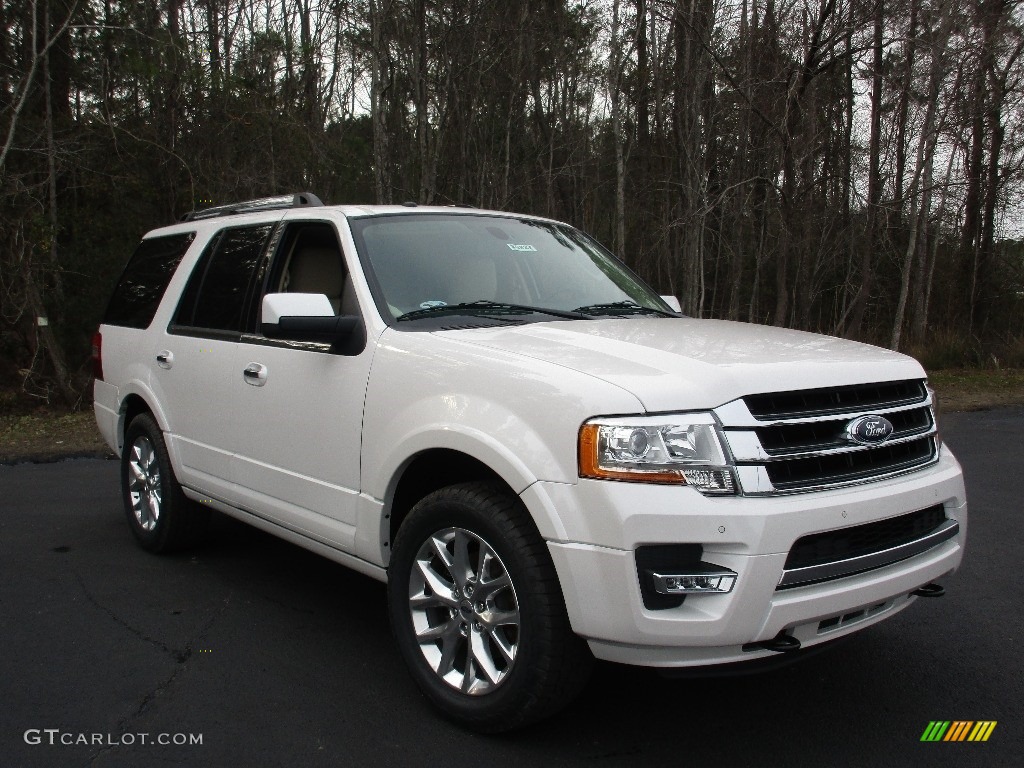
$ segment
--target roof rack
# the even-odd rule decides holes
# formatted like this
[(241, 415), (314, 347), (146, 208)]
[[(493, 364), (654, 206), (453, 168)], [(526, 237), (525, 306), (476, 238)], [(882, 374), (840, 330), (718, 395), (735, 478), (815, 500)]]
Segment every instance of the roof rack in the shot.
[(183, 215), (181, 221), (192, 221), (240, 214), (301, 207), (316, 207), (325, 205), (317, 196), (308, 192), (256, 199), (191, 211)]

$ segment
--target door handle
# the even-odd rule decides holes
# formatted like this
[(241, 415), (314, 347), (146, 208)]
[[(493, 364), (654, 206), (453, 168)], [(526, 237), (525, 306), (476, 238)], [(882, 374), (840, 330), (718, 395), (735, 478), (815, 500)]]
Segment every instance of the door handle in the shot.
[(173, 353), (168, 350), (163, 350), (156, 355), (156, 359), (157, 363), (161, 368), (168, 369), (172, 367), (174, 359)]
[(242, 372), (244, 381), (249, 384), (255, 386), (262, 386), (266, 383), (267, 377), (267, 368), (261, 364), (252, 362), (245, 367)]

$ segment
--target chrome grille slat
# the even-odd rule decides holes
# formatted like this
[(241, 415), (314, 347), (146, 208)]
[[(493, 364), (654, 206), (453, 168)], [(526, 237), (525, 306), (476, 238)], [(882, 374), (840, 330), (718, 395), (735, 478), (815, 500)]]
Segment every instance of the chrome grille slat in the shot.
[(905, 471), (932, 460), (934, 456), (934, 442), (931, 437), (894, 444), (886, 443), (879, 447), (860, 452), (842, 453), (834, 452), (813, 457), (790, 459), (765, 464), (769, 478), (777, 490), (801, 489), (808, 485), (815, 485), (824, 482), (846, 483), (867, 480), (878, 474)]
[(834, 413), (813, 414), (801, 416), (779, 417), (769, 419), (756, 417), (748, 409), (743, 399), (733, 401), (715, 409), (724, 424), (734, 427), (761, 428), (804, 424), (842, 420), (849, 420), (865, 414), (886, 415), (922, 407), (931, 407), (934, 403), (930, 396), (919, 402), (860, 410), (853, 410)]
[(880, 408), (890, 408), (923, 403), (929, 395), (922, 380), (905, 380), (845, 386), (750, 395), (744, 399), (751, 414), (759, 420), (783, 418), (798, 418), (852, 412), (876, 412)]
[[(874, 450), (874, 446), (845, 442), (824, 445), (817, 448), (783, 453), (761, 448), (765, 453), (761, 456), (750, 456), (745, 459), (741, 458), (739, 454), (734, 454), (738, 461), (776, 462), (797, 459), (811, 458)], [(892, 437), (885, 442), (884, 446), (891, 446), (916, 440), (936, 434), (936, 429), (932, 426), (926, 430)]]
[[(765, 426), (754, 430), (766, 454), (770, 456), (784, 456), (823, 450), (840, 449), (851, 446), (846, 434), (847, 419), (833, 421), (817, 422), (770, 428)], [(928, 407), (916, 407), (886, 414), (895, 428), (888, 442), (929, 434), (934, 431), (934, 424)], [(808, 442), (804, 434), (812, 435), (816, 442)]]

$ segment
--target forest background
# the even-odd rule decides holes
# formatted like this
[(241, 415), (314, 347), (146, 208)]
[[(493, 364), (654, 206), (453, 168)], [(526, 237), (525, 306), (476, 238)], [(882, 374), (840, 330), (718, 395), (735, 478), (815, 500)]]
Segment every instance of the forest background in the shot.
[(929, 369), (968, 365), (1024, 367), (1024, 42), (1024, 8), (1015, 0), (68, 0), (0, 0), (0, 399), (75, 404), (89, 398), (89, 343), (117, 276), (142, 233), (197, 207), (287, 192), (311, 190), (328, 202), (465, 204), (551, 216), (589, 230), (662, 293), (677, 294), (689, 315), (766, 323), (845, 336), (917, 354)]

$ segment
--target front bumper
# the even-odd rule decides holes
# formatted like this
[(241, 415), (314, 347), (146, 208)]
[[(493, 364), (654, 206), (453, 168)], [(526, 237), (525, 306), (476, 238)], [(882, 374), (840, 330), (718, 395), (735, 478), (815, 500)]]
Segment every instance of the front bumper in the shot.
[[(576, 484), (536, 483), (522, 493), (523, 500), (543, 525), (574, 630), (588, 640), (596, 657), (625, 663), (654, 666), (685, 666), (724, 663), (774, 655), (765, 649), (743, 650), (744, 645), (769, 640), (784, 631), (809, 646), (845, 635), (891, 616), (911, 604), (913, 590), (955, 571), (962, 557), (967, 525), (967, 510), (961, 470), (953, 455), (943, 447), (938, 462), (920, 471), (884, 481), (829, 491), (770, 497), (705, 497), (689, 488), (584, 480)], [(788, 552), (801, 536), (860, 525), (931, 507), (942, 503), (946, 516), (959, 522), (959, 535), (908, 559), (873, 570), (820, 583), (778, 590)], [(736, 587), (727, 594), (690, 595), (680, 606), (655, 611), (644, 607), (633, 550), (642, 545), (700, 543), (704, 560), (737, 573)]]

